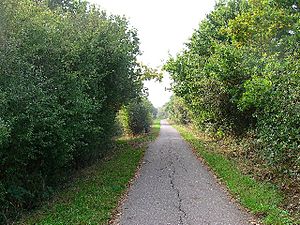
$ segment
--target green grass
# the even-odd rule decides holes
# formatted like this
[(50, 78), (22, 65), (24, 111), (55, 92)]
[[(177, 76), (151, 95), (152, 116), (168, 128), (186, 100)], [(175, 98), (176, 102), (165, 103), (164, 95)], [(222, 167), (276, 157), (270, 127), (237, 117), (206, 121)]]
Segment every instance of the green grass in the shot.
[(194, 134), (186, 128), (181, 126), (174, 126), (181, 134), (184, 139), (192, 145), (196, 152), (209, 166), (226, 186), (236, 199), (245, 207), (260, 218), (263, 224), (281, 225), (294, 224), (300, 224), (300, 221), (293, 221), (288, 212), (283, 210), (278, 207), (282, 204), (283, 196), (273, 185), (267, 183), (259, 182), (247, 175), (242, 174), (234, 161), (227, 158), (219, 153), (212, 152), (205, 149), (202, 141)]
[(148, 142), (153, 140), (157, 137), (160, 128), (159, 121), (155, 121), (150, 134), (131, 138), (121, 138), (117, 140), (117, 147), (114, 153), (109, 158), (98, 163), (82, 171), (80, 175), (70, 184), (68, 188), (56, 194), (55, 198), (50, 202), (45, 203), (43, 207), (20, 221), (19, 224), (81, 224), (107, 224), (111, 217), (113, 211), (117, 206), (121, 196), (127, 189), (129, 181), (133, 178), (140, 161), (142, 158)]

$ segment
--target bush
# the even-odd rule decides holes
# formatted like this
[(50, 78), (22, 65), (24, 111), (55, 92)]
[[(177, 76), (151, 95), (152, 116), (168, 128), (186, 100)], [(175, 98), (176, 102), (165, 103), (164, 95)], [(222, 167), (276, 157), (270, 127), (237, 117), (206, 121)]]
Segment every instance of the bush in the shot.
[(299, 150), (300, 142), (300, 106), (299, 102), (300, 96), (300, 64), (288, 58), (284, 59), (279, 63), (278, 59), (274, 58), (268, 60), (265, 70), (269, 72), (267, 78), (259, 78), (264, 80), (257, 83), (257, 78), (250, 80), (245, 86), (245, 92), (241, 100), (243, 106), (248, 107), (257, 107), (255, 115), (258, 121), (256, 129), (258, 146), (260, 146), (260, 154), (269, 164), (275, 173), (285, 174), (286, 176), (297, 178), (300, 173), (300, 154)]
[(127, 105), (122, 108), (119, 113), (119, 120), (123, 129), (124, 133), (128, 135), (135, 135), (140, 134), (147, 133), (150, 131), (150, 127), (152, 123), (153, 116), (156, 112), (155, 108), (152, 105), (147, 99), (143, 98), (144, 99), (137, 99), (132, 101)]
[(167, 114), (166, 117), (179, 124), (187, 124), (191, 121), (190, 118), (189, 112), (182, 99), (174, 95), (173, 95), (170, 100), (165, 106), (165, 110)]
[[(201, 23), (188, 42), (186, 49), (174, 58), (170, 58), (164, 67), (171, 75), (173, 81), (173, 91), (180, 100), (180, 104), (171, 100), (170, 112), (174, 120), (181, 123), (185, 114), (189, 116), (193, 124), (204, 130), (224, 135), (223, 132), (232, 133), (240, 137), (254, 131), (256, 135), (257, 157), (262, 159), (276, 175), (292, 177), (298, 179), (300, 175), (299, 159), (300, 133), (299, 122), (300, 114), (299, 105), (300, 93), (299, 46), (300, 38), (299, 31), (300, 23), (299, 4), (289, 1), (284, 2), (275, 0), (267, 1), (242, 1), (229, 0), (219, 2), (211, 13)], [(183, 114), (181, 109), (185, 109)]]
[(139, 54), (138, 41), (135, 30), (128, 27), (128, 22), (124, 19), (117, 16), (109, 16), (83, 1), (56, 1), (59, 4), (52, 4), (54, 1), (11, 0), (3, 0), (0, 6), (0, 155), (0, 223), (5, 223), (10, 218), (16, 216), (21, 209), (34, 207), (43, 199), (50, 195), (53, 189), (57, 184), (62, 182), (64, 175), (73, 169), (81, 167), (103, 156), (114, 135), (114, 123), (116, 115), (121, 106), (140, 94), (141, 84), (137, 70), (136, 56)]

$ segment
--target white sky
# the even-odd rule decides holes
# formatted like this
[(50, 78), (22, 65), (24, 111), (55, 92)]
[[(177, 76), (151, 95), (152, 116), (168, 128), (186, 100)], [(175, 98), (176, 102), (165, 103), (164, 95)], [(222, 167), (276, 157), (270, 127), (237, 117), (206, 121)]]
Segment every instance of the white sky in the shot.
[[(168, 58), (169, 53), (174, 55), (182, 49), (185, 43), (197, 27), (199, 23), (213, 8), (216, 0), (149, 0), (89, 0), (89, 2), (95, 3), (108, 12), (114, 14), (125, 15), (129, 20), (132, 26), (138, 29), (138, 35), (140, 39), (141, 46), (140, 47), (143, 54), (140, 59), (145, 64), (154, 67), (160, 67)], [(155, 107), (160, 107), (168, 101), (171, 95), (170, 91), (165, 91), (165, 88), (170, 86), (170, 80), (167, 74), (161, 83), (152, 81), (144, 83), (149, 91), (149, 100), (153, 103)]]

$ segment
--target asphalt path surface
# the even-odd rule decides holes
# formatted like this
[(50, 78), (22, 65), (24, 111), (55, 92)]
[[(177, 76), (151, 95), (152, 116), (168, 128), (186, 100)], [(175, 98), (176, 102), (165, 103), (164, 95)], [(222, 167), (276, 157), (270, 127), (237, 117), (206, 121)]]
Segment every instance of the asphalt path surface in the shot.
[(139, 177), (136, 180), (129, 191), (127, 200), (123, 204), (119, 221), (120, 225), (180, 225), (184, 225), (188, 224), (193, 225), (209, 225), (218, 224), (239, 225), (250, 224), (251, 216), (242, 209), (234, 202), (231, 199), (214, 177), (200, 161), (196, 157), (187, 143), (181, 138), (180, 134), (165, 121), (162, 121), (160, 134), (156, 141), (151, 143), (146, 153)]

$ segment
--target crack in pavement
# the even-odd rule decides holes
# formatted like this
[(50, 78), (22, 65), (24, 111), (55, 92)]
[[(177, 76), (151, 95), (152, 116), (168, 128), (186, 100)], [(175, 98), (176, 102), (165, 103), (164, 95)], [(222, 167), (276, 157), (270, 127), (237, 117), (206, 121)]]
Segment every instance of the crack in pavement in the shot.
[(178, 200), (178, 208), (177, 206), (179, 213), (179, 225), (184, 225), (183, 218), (187, 219), (187, 213), (183, 210), (182, 205), (182, 200), (183, 200), (180, 195), (180, 191), (176, 186), (174, 180), (175, 180), (175, 176), (176, 170), (172, 161), (170, 161), (169, 166), (170, 168), (171, 166), (171, 173), (168, 174), (170, 181), (171, 186), (172, 188), (176, 193)]
[(175, 129), (163, 122), (161, 128), (160, 135), (156, 141), (149, 146), (139, 176), (129, 191), (127, 200), (122, 207), (122, 213), (120, 219), (120, 225), (151, 225), (155, 224), (160, 225), (164, 224), (181, 225), (206, 225), (210, 224), (213, 225), (250, 225), (249, 220), (253, 219), (251, 215), (242, 210), (228, 198), (228, 196), (220, 186), (216, 180), (196, 157), (187, 143), (183, 140)]
[(182, 161), (180, 159), (178, 155), (176, 153), (175, 158), (176, 156), (176, 161), (178, 161), (178, 162), (181, 166), (182, 170), (183, 169), (187, 174), (188, 172)]

